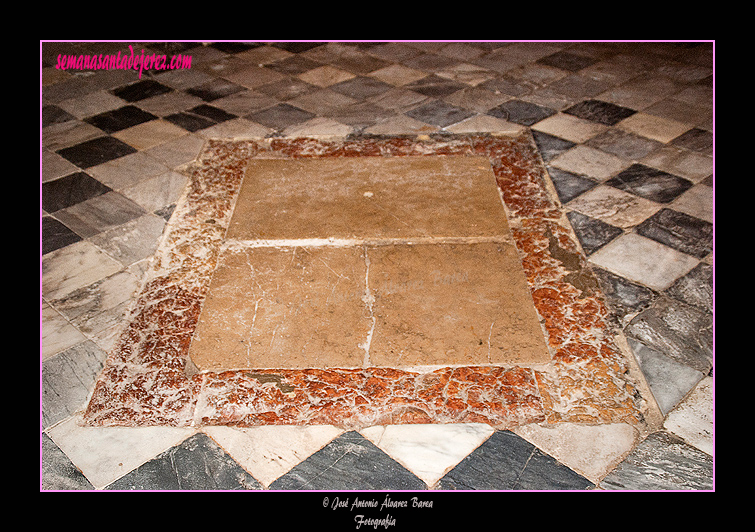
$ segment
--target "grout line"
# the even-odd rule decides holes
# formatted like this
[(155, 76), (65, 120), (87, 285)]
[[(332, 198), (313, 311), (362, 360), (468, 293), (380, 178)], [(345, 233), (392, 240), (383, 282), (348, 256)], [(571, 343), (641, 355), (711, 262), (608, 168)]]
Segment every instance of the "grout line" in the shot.
[(370, 347), (376, 323), (376, 319), (373, 313), (373, 306), (375, 299), (371, 292), (369, 282), (370, 260), (365, 245), (364, 250), (365, 264), (366, 268), (365, 277), (365, 294), (362, 299), (367, 307), (372, 322), (371, 327), (364, 342), (358, 345), (365, 351), (363, 363), (363, 367), (370, 367), (371, 363), (370, 358)]

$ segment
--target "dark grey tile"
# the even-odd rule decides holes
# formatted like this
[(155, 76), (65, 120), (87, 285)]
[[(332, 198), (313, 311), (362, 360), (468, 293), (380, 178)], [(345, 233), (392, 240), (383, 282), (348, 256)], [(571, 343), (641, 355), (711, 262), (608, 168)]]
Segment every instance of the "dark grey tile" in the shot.
[(70, 460), (63, 452), (46, 434), (41, 434), (41, 453), (42, 457), (41, 482), (41, 489), (46, 491), (49, 490), (63, 490), (67, 491), (90, 490), (94, 490), (94, 486), (89, 482), (83, 474)]
[(76, 118), (57, 106), (53, 105), (44, 105), (41, 110), (42, 118), (42, 128), (46, 127), (50, 125), (76, 120)]
[(432, 74), (426, 77), (408, 84), (403, 87), (426, 96), (436, 98), (443, 98), (467, 87), (465, 84)]
[(376, 96), (386, 92), (394, 88), (389, 84), (374, 78), (363, 76), (358, 76), (335, 84), (329, 87), (331, 90), (358, 100), (361, 100)]
[(626, 335), (665, 355), (702, 373), (706, 373), (712, 368), (713, 346), (713, 315), (679, 301), (662, 295), (655, 300), (652, 305), (635, 316), (624, 329)]
[(106, 490), (263, 490), (262, 485), (241, 467), (205, 434), (199, 433), (163, 453), (107, 486)]
[(611, 225), (597, 219), (592, 218), (577, 212), (567, 212), (567, 216), (583, 249), (587, 255), (590, 255), (623, 233), (622, 229)]
[(280, 130), (292, 125), (298, 124), (306, 121), (316, 116), (315, 114), (286, 103), (282, 103), (251, 114), (247, 117), (253, 121), (276, 130)]
[(588, 140), (585, 144), (586, 145), (628, 160), (639, 160), (662, 147), (663, 143), (625, 131), (617, 128), (610, 128), (603, 133)]
[(598, 60), (588, 56), (580, 55), (567, 51), (563, 50), (537, 60), (537, 63), (543, 64), (571, 72), (575, 72), (592, 65), (599, 61)]
[(445, 127), (459, 122), (474, 115), (474, 113), (468, 110), (460, 108), (439, 100), (433, 100), (407, 112), (405, 114), (410, 117), (421, 121), (427, 123), (441, 127)]
[(711, 490), (713, 486), (713, 462), (712, 457), (686, 444), (680, 440), (664, 432), (656, 432), (649, 436), (616, 468), (599, 484), (601, 488), (609, 490)]
[(683, 277), (677, 280), (666, 292), (669, 296), (707, 312), (713, 313), (713, 268), (710, 264), (701, 263)]
[(560, 201), (565, 204), (587, 191), (595, 187), (598, 183), (590, 179), (553, 167), (548, 167), (547, 171), (553, 183)]
[(221, 51), (228, 54), (235, 54), (250, 50), (258, 47), (263, 46), (263, 43), (243, 42), (215, 42), (210, 45), (211, 47)]
[(669, 203), (694, 185), (689, 181), (671, 174), (639, 163), (635, 163), (606, 182), (606, 184), (647, 199), (661, 203)]
[(694, 151), (708, 154), (712, 153), (713, 145), (713, 133), (699, 128), (693, 128), (671, 141), (672, 145), (680, 147)]
[(684, 397), (690, 392), (703, 377), (702, 373), (663, 354), (629, 337), (627, 342), (661, 411), (664, 416), (677, 406)]
[(117, 109), (89, 117), (85, 118), (84, 121), (110, 134), (153, 120), (157, 119), (158, 117), (141, 109), (132, 105), (128, 105)]
[(569, 150), (576, 145), (575, 143), (552, 135), (536, 131), (532, 131), (533, 137), (540, 152), (543, 161), (547, 163), (562, 153)]
[(509, 431), (498, 431), (465, 458), (439, 481), (435, 489), (448, 490), (584, 490), (594, 487), (591, 482), (544, 453), (522, 438)]
[(305, 82), (299, 79), (291, 78), (287, 78), (281, 80), (266, 84), (255, 89), (258, 92), (264, 94), (273, 98), (277, 101), (285, 101), (314, 92), (321, 88)]
[(486, 114), (518, 124), (526, 126), (531, 126), (544, 119), (557, 113), (555, 110), (542, 106), (519, 100), (511, 100), (500, 105), (488, 110)]
[(213, 106), (203, 104), (188, 110), (165, 117), (166, 120), (190, 132), (195, 132), (237, 117), (235, 115)]
[(346, 432), (269, 485), (271, 490), (423, 490), (427, 488), (422, 481), (366, 439), (356, 432)]
[(322, 63), (317, 62), (300, 55), (293, 55), (281, 60), (267, 64), (266, 67), (281, 73), (293, 76), (298, 75), (318, 67), (323, 66)]
[(424, 53), (402, 62), (407, 67), (428, 72), (433, 72), (447, 68), (458, 64), (459, 61), (446, 56), (430, 53)]
[(173, 91), (173, 89), (158, 82), (152, 79), (145, 79), (135, 83), (114, 89), (109, 91), (114, 95), (128, 102), (134, 102)]
[(110, 191), (112, 189), (83, 172), (77, 172), (52, 181), (47, 181), (42, 184), (42, 209), (49, 213), (53, 213), (61, 209), (66, 208), (81, 202)]
[(713, 224), (686, 214), (665, 207), (641, 223), (635, 230), (639, 234), (697, 258), (703, 258), (713, 250)]
[(223, 79), (215, 79), (197, 86), (186, 89), (186, 93), (196, 96), (207, 102), (210, 102), (245, 90), (245, 88)]
[(333, 119), (340, 123), (348, 125), (357, 128), (366, 128), (371, 126), (379, 121), (392, 116), (392, 112), (384, 108), (373, 104), (369, 102), (361, 102), (336, 108), (324, 112), (323, 115)]
[(114, 191), (111, 191), (56, 212), (55, 217), (82, 237), (87, 238), (126, 223), (145, 214), (145, 210), (140, 206), (124, 196)]
[(113, 137), (107, 136), (103, 136), (83, 142), (79, 144), (59, 150), (56, 153), (80, 168), (84, 169), (104, 163), (136, 152), (136, 149), (121, 141)]
[(597, 267), (593, 267), (593, 272), (598, 281), (599, 285), (613, 316), (621, 320), (626, 316), (634, 314), (650, 306), (657, 294), (649, 288), (643, 286), (632, 282), (624, 278)]
[(43, 427), (47, 428), (68, 417), (83, 407), (88, 396), (92, 390), (96, 379), (103, 367), (107, 354), (91, 341), (86, 341), (51, 357), (44, 361), (42, 367), (42, 415)]
[(42, 219), (42, 255), (46, 254), (74, 243), (83, 240), (81, 236), (77, 234), (58, 220), (45, 215)]
[(613, 126), (622, 120), (636, 114), (635, 110), (599, 100), (585, 100), (566, 109), (564, 113), (586, 120), (609, 126)]
[(272, 46), (284, 50), (294, 53), (298, 53), (313, 49), (328, 43), (320, 42), (277, 42), (272, 44)]

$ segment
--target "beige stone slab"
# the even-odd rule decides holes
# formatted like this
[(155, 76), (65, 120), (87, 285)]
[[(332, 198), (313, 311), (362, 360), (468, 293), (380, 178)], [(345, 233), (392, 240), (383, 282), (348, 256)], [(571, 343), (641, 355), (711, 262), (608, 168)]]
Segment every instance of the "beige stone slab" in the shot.
[(191, 360), (201, 370), (216, 370), (258, 368), (359, 367), (363, 365), (365, 351), (360, 345), (367, 337), (373, 321), (366, 314), (364, 302), (365, 264), (362, 247), (271, 248), (226, 249), (214, 274), (190, 350)]
[(256, 368), (407, 367), (445, 365), (532, 364), (549, 362), (548, 352), (517, 253), (512, 243), (495, 243), (294, 247), (250, 247), (225, 251), (213, 278), (190, 351), (191, 360), (201, 370), (250, 369)]
[(550, 357), (516, 249), (513, 244), (492, 243), (401, 246), (383, 246), (368, 249), (369, 266), (369, 286), (375, 297), (373, 312), (376, 322), (371, 341), (369, 356), (371, 365), (391, 367), (439, 365), (532, 364), (550, 362)]
[(316, 159), (256, 159), (251, 162), (240, 191), (228, 232), (228, 238), (240, 240), (326, 238), (358, 238), (369, 239), (427, 237), (506, 236), (510, 234), (504, 209), (488, 158), (470, 156), (420, 157), (340, 157)]

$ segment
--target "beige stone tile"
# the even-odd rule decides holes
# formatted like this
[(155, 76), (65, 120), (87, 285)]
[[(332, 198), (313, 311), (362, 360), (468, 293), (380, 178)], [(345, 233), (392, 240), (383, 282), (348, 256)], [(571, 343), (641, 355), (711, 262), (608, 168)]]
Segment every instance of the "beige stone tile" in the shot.
[(685, 213), (709, 222), (713, 223), (713, 188), (703, 184), (698, 184), (686, 191), (669, 205), (671, 209)]
[(399, 86), (405, 85), (426, 77), (427, 73), (398, 64), (393, 64), (370, 73), (369, 76), (392, 85)]
[(154, 147), (163, 143), (171, 141), (188, 134), (187, 131), (171, 123), (161, 120), (152, 120), (115, 133), (111, 135), (139, 150), (145, 150)]
[(600, 185), (569, 202), (569, 208), (591, 217), (596, 218), (616, 227), (627, 228), (637, 225), (657, 212), (662, 206), (654, 202), (609, 186)]
[(628, 167), (631, 162), (591, 147), (581, 145), (565, 152), (550, 162), (551, 165), (560, 169), (580, 175), (594, 178), (600, 181), (604, 181)]
[(711, 156), (677, 148), (670, 146), (667, 146), (655, 151), (643, 158), (641, 162), (653, 167), (690, 180), (695, 183), (699, 182), (713, 174), (713, 160)]
[(489, 115), (476, 115), (446, 128), (444, 128), (448, 131), (455, 133), (466, 133), (485, 132), (516, 135), (521, 133), (527, 128)]
[(321, 87), (325, 87), (354, 78), (356, 76), (349, 72), (327, 65), (310, 70), (298, 76), (303, 81)]
[(665, 143), (669, 142), (680, 135), (689, 130), (692, 126), (688, 124), (665, 118), (663, 118), (640, 112), (633, 115), (621, 121), (617, 126), (622, 129), (638, 135)]
[(370, 343), (369, 361), (372, 366), (403, 367), (457, 364), (461, 365), (531, 363), (547, 363), (550, 358), (515, 245), (500, 243), (382, 246), (368, 249), (369, 267), (369, 288), (375, 299), (371, 309), (375, 324)]
[(574, 142), (581, 143), (590, 139), (605, 131), (607, 127), (568, 115), (560, 113), (543, 120), (532, 126), (532, 129)]
[(365, 295), (365, 262), (362, 247), (326, 247), (252, 248), (239, 251), (227, 251), (215, 272), (190, 350), (190, 358), (200, 370), (262, 368), (359, 367), (363, 365), (365, 351), (361, 346), (373, 325), (362, 300)]
[(278, 160), (252, 160), (242, 185), (228, 232), (228, 238), (243, 240), (320, 238), (405, 238), (428, 237), (504, 236), (509, 234), (507, 220), (489, 161), (481, 157), (450, 157), (374, 157)]
[(678, 278), (683, 276), (698, 264), (699, 260), (649, 239), (633, 233), (628, 233), (614, 240), (590, 256), (589, 261), (605, 269), (655, 290), (664, 290), (673, 284)]

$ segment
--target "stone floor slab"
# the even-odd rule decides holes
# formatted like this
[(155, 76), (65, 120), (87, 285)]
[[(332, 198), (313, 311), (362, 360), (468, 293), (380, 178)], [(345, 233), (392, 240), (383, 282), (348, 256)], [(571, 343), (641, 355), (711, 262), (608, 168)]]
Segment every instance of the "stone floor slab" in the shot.
[(313, 238), (398, 238), (508, 235), (508, 225), (489, 160), (482, 157), (361, 157), (353, 158), (295, 159), (258, 159), (251, 162), (237, 200), (227, 238), (241, 240), (306, 239)]

